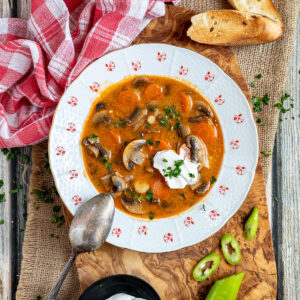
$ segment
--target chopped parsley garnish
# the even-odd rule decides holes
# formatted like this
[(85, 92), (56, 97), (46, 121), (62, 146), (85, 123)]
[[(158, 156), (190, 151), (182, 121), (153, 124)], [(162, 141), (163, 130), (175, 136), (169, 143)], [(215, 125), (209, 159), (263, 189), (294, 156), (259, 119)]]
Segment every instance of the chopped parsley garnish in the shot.
[(55, 205), (53, 208), (53, 212), (59, 212), (61, 210), (61, 206), (59, 205)]
[(152, 140), (147, 140), (146, 143), (148, 145), (153, 145), (156, 143)]
[(126, 191), (130, 194), (131, 197), (133, 197), (137, 194), (136, 193), (132, 188), (128, 188)]
[(4, 224), (4, 220), (2, 218), (0, 221), (0, 225)]
[(0, 179), (0, 189), (4, 184), (4, 183), (2, 179)]
[(107, 162), (106, 164), (105, 162), (105, 168), (109, 171), (111, 171), (112, 167), (112, 163), (111, 162)]
[(6, 160), (8, 160), (8, 161), (12, 159), (15, 159), (18, 154), (20, 154), (20, 152), (18, 148), (11, 148), (9, 151), (7, 148), (3, 148), (2, 150), (1, 148), (1, 152), (6, 156)]
[(255, 76), (257, 79), (262, 79), (263, 77), (263, 75), (261, 73)]
[(98, 182), (94, 183), (95, 186), (99, 186), (101, 183), (102, 182)]
[(102, 161), (104, 163), (106, 163), (108, 160), (107, 156), (103, 156)]
[(274, 107), (279, 109), (282, 113), (285, 113), (289, 111), (293, 108), (294, 108), (294, 104), (292, 103), (290, 103), (290, 107), (289, 108), (285, 108), (284, 106), (284, 102), (288, 100), (289, 98), (291, 102), (294, 101), (289, 94), (285, 93), (282, 92), (281, 99), (281, 101), (280, 102), (275, 104)]
[(146, 200), (150, 201), (153, 200), (153, 193), (152, 189), (148, 189), (150, 190), (147, 190), (146, 195)]
[(164, 158), (161, 160), (166, 163), (168, 162), (168, 160)]
[(149, 109), (152, 110), (150, 111), (154, 112), (158, 109), (153, 107)]
[(260, 154), (261, 156), (268, 157), (272, 155), (273, 151), (274, 150), (271, 150), (267, 151), (261, 151)]
[(18, 193), (19, 190), (18, 189), (14, 189), (9, 191), (10, 194), (14, 194)]
[(204, 204), (201, 206), (201, 210), (206, 211), (206, 208)]
[(195, 178), (195, 175), (193, 173), (189, 173), (189, 175), (191, 178)]
[(0, 203), (5, 202), (5, 193), (1, 193), (3, 194), (0, 194)]
[(160, 144), (160, 141), (156, 141), (156, 146), (157, 148)]
[(217, 180), (213, 175), (211, 178), (211, 183), (213, 183), (217, 181)]
[(145, 126), (146, 129), (149, 129), (151, 127), (150, 124), (147, 123)]
[(120, 126), (119, 123), (115, 123), (114, 126), (114, 127), (118, 128)]
[(160, 122), (160, 124), (162, 127), (166, 127), (167, 125), (167, 121), (164, 117)]
[(269, 97), (268, 93), (267, 93), (262, 97), (255, 96), (250, 100), (252, 101), (253, 109), (254, 112), (258, 112), (262, 110), (261, 104), (264, 103), (266, 105), (268, 105), (270, 100)]
[(22, 163), (24, 164), (28, 164), (30, 159), (29, 160), (29, 156), (25, 154), (22, 156)]
[(166, 177), (172, 178), (173, 177), (178, 177), (181, 173), (181, 168), (180, 168), (184, 163), (184, 161), (182, 160), (178, 160), (174, 162), (174, 169), (173, 169), (170, 167), (166, 168), (168, 169), (163, 169), (163, 175)]
[(183, 198), (186, 199), (186, 195), (184, 193), (180, 193), (182, 194), (178, 194)]
[(252, 88), (256, 87), (255, 82), (251, 82), (250, 86), (251, 84), (251, 87), (254, 87)]
[(275, 195), (274, 199), (277, 203), (278, 201), (278, 199)]
[(121, 123), (121, 127), (124, 127), (122, 128), (126, 127), (126, 125), (130, 122), (127, 120), (126, 120)]
[(126, 147), (128, 144), (128, 142), (126, 141), (123, 142), (124, 147)]
[(99, 137), (94, 133), (90, 136), (88, 137), (91, 139), (95, 139)]
[(176, 126), (178, 129), (181, 128), (181, 125), (179, 121), (177, 121), (176, 124)]
[(155, 215), (154, 212), (149, 212), (149, 219), (152, 220), (153, 220)]

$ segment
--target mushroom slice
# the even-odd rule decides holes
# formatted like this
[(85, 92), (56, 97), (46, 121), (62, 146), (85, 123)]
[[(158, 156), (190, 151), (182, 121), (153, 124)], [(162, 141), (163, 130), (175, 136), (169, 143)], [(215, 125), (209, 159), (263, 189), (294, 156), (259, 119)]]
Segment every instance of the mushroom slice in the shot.
[(114, 175), (111, 177), (111, 181), (113, 185), (113, 191), (114, 193), (118, 193), (124, 190), (125, 190), (126, 186), (126, 184), (124, 180), (119, 176), (118, 175)]
[(143, 120), (143, 119), (147, 114), (147, 109), (142, 109), (138, 107), (136, 107), (132, 113), (129, 119), (128, 127), (136, 124)]
[(190, 133), (190, 129), (189, 126), (188, 126), (184, 124), (180, 124), (179, 128), (178, 126), (177, 129), (178, 135), (182, 138), (183, 138), (187, 137)]
[(197, 109), (202, 112), (208, 117), (212, 117), (213, 115), (213, 114), (210, 108), (204, 101), (199, 100), (195, 102)]
[(208, 119), (208, 116), (204, 115), (203, 115), (196, 117), (192, 117), (188, 119), (189, 122), (194, 123), (200, 122), (204, 120)]
[(105, 108), (105, 102), (101, 102), (97, 103), (95, 109), (96, 109), (96, 113), (97, 112)]
[(201, 166), (209, 167), (208, 155), (206, 146), (204, 142), (198, 137), (193, 135), (189, 135), (186, 140), (188, 148), (190, 148), (192, 153), (191, 157), (193, 162), (196, 162), (201, 164)]
[(209, 190), (210, 184), (209, 182), (199, 181), (197, 183), (191, 186), (191, 189), (194, 191), (199, 195), (203, 195)]
[(146, 140), (138, 139), (140, 140), (135, 140), (129, 143), (125, 148), (123, 154), (123, 163), (127, 170), (131, 170), (134, 168), (134, 164), (141, 165), (142, 165), (146, 157), (146, 155), (139, 151), (146, 143)]
[(111, 155), (111, 151), (110, 151), (104, 147), (102, 146), (98, 143), (97, 142), (94, 146), (98, 149), (100, 154), (102, 158), (110, 159)]
[(147, 210), (142, 203), (139, 203), (132, 198), (128, 197), (124, 195), (122, 195), (121, 202), (125, 209), (130, 212), (134, 214), (144, 214), (148, 212), (148, 208)]
[(132, 82), (133, 86), (136, 88), (142, 87), (147, 85), (153, 82), (148, 78), (143, 76), (138, 76), (140, 77), (136, 77)]
[(93, 115), (92, 120), (95, 125), (97, 125), (101, 123), (109, 123), (113, 120), (112, 119), (109, 115), (109, 112), (106, 110), (102, 110), (98, 112), (97, 112)]
[(93, 156), (96, 158), (98, 158), (100, 153), (99, 149), (96, 146), (92, 145), (87, 145), (86, 147), (88, 155)]

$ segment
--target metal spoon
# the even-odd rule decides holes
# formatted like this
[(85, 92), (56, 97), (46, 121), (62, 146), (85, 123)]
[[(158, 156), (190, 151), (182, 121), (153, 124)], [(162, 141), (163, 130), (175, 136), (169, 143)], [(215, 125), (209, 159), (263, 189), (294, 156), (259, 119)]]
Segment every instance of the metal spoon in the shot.
[(81, 205), (78, 209), (71, 223), (69, 231), (69, 236), (73, 251), (67, 263), (60, 276), (44, 300), (55, 300), (63, 282), (78, 253), (92, 251), (101, 247), (107, 238), (111, 229), (115, 211), (114, 202), (112, 195), (105, 193), (96, 196)]

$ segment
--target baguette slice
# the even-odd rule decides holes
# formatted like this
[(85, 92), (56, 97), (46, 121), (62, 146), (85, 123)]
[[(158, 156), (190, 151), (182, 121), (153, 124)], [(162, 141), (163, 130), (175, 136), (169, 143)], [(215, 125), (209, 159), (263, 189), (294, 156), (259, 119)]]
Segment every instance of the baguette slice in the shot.
[(281, 17), (272, 2), (272, 0), (227, 0), (234, 8), (240, 11), (248, 12), (265, 16), (279, 23), (283, 26), (283, 22)]
[(191, 18), (192, 24), (190, 28), (188, 29), (187, 34), (191, 39), (200, 43), (224, 46), (233, 46), (255, 44), (259, 44), (273, 41), (281, 37), (283, 33), (283, 29), (280, 24), (266, 17), (252, 13), (236, 11), (237, 10), (213, 10), (196, 15)]

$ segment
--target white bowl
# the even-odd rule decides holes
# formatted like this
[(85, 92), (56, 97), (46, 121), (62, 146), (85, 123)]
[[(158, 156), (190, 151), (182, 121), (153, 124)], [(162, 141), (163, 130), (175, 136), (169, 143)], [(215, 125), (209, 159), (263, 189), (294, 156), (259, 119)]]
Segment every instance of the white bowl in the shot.
[(92, 104), (100, 89), (109, 82), (115, 83), (129, 75), (141, 74), (171, 76), (181, 80), (186, 80), (197, 86), (210, 101), (218, 115), (223, 130), (225, 150), (222, 167), (217, 180), (206, 199), (205, 204), (199, 203), (179, 215), (163, 219), (149, 220), (136, 218), (122, 212), (117, 209), (112, 229), (107, 241), (117, 246), (144, 252), (168, 252), (192, 245), (202, 241), (218, 231), (239, 208), (246, 197), (254, 177), (258, 156), (258, 142), (256, 126), (247, 100), (237, 84), (214, 63), (200, 54), (186, 49), (163, 44), (139, 44), (107, 54), (89, 65), (65, 92), (59, 103), (54, 117), (49, 140), (49, 158), (52, 171), (58, 192), (69, 211), (74, 214), (79, 205), (94, 196), (98, 193), (86, 175), (81, 152), (80, 141), (83, 126)]

